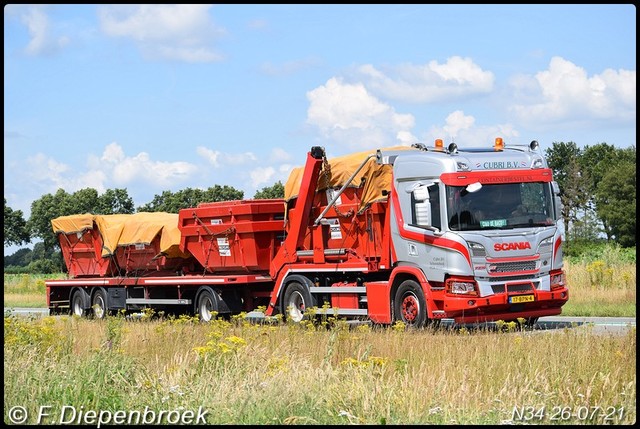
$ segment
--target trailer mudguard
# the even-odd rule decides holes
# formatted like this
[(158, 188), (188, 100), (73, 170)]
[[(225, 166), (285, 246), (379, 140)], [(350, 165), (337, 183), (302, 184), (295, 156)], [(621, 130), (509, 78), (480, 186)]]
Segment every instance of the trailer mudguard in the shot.
[(198, 307), (200, 296), (204, 293), (210, 293), (215, 301), (215, 310), (218, 314), (227, 313), (231, 312), (230, 308), (222, 298), (219, 293), (209, 286), (201, 286), (198, 290), (194, 299), (193, 304), (194, 314), (198, 314)]
[(284, 298), (288, 284), (292, 282), (297, 282), (304, 286), (308, 288), (310, 293), (310, 288), (314, 285), (312, 281), (307, 277), (302, 275), (296, 274), (292, 274), (286, 276), (282, 283), (282, 287), (277, 290), (280, 292), (278, 298), (279, 307), (278, 309), (280, 313), (284, 313)]
[(69, 296), (69, 303), (72, 308), (74, 304), (74, 295), (79, 294), (81, 302), (82, 310), (87, 311), (91, 306), (91, 298), (88, 292), (84, 289), (80, 287), (76, 287), (71, 289)]

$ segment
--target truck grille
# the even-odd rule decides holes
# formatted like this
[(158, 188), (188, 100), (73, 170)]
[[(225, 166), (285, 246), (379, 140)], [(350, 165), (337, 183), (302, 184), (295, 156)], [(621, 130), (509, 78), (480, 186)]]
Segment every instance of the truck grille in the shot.
[[(520, 283), (518, 284), (508, 284), (506, 292), (511, 293), (524, 292), (533, 290), (533, 283)], [(497, 293), (505, 293), (505, 284), (495, 284), (491, 286), (492, 290), (494, 294)]]
[(488, 263), (488, 272), (493, 273), (510, 273), (522, 271), (531, 271), (536, 269), (536, 261), (519, 261), (515, 262), (493, 263)]

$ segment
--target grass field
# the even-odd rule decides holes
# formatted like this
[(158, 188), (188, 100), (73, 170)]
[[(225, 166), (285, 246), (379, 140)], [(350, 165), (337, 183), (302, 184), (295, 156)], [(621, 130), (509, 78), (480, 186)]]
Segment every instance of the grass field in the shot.
[(595, 334), (588, 328), (564, 329), (552, 332), (519, 330), (517, 326), (500, 331), (438, 330), (406, 330), (401, 324), (383, 330), (364, 325), (350, 329), (344, 321), (327, 319), (332, 329), (308, 322), (297, 325), (255, 325), (238, 318), (202, 324), (192, 318), (127, 320), (121, 317), (94, 320), (63, 316), (32, 320), (5, 316), (4, 411), (5, 424), (25, 415), (27, 424), (115, 422), (172, 424), (178, 422), (197, 423), (218, 424), (509, 424), (533, 423), (556, 424), (632, 424), (636, 419), (636, 328), (625, 335)]
[[(459, 424), (633, 424), (636, 419), (636, 328), (626, 334), (596, 333), (590, 326), (543, 331), (526, 330), (513, 323), (494, 330), (469, 330), (465, 328), (409, 330), (398, 324), (384, 329), (363, 325), (351, 328), (345, 321), (329, 318), (314, 323), (261, 325), (247, 323), (242, 315), (205, 324), (190, 317), (158, 318), (149, 310), (138, 321), (118, 316), (95, 320), (64, 316), (37, 318), (4, 316), (4, 422), (12, 424), (191, 424)], [(635, 263), (624, 262), (614, 257), (564, 263), (571, 295), (562, 315), (579, 316), (635, 316), (636, 284)], [(5, 275), (4, 307), (46, 307), (44, 278), (64, 278), (63, 273), (55, 276)]]

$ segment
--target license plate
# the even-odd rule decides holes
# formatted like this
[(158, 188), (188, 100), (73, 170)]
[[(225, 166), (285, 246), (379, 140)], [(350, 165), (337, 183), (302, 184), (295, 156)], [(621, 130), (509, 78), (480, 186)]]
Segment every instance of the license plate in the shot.
[(516, 303), (533, 302), (535, 299), (534, 295), (521, 295), (517, 296), (510, 296), (509, 299), (509, 303)]

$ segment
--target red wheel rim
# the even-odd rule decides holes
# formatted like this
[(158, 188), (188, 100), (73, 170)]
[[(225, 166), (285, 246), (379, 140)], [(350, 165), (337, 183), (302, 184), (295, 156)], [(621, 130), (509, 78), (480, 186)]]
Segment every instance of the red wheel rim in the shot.
[(412, 322), (416, 320), (418, 316), (419, 308), (419, 303), (414, 295), (408, 295), (403, 299), (402, 306), (402, 311), (403, 319), (408, 322)]

